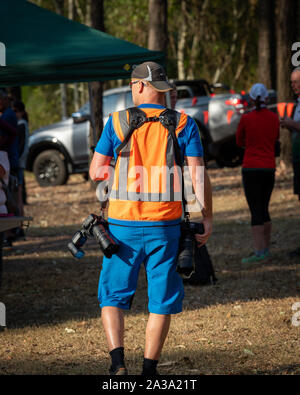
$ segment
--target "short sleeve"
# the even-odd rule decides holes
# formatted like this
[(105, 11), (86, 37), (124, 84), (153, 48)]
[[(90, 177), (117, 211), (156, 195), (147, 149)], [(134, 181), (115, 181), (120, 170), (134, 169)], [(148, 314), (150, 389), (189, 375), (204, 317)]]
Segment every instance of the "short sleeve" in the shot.
[(97, 144), (95, 151), (103, 155), (112, 157), (113, 155), (113, 151), (114, 147), (112, 138), (113, 138), (114, 131), (112, 121), (112, 117), (109, 117), (109, 118), (104, 128), (100, 138)]
[(183, 147), (184, 156), (197, 157), (203, 157), (203, 147), (201, 141), (200, 133), (197, 125), (195, 121), (190, 117), (188, 117), (187, 123), (183, 131), (184, 143), (182, 149)]

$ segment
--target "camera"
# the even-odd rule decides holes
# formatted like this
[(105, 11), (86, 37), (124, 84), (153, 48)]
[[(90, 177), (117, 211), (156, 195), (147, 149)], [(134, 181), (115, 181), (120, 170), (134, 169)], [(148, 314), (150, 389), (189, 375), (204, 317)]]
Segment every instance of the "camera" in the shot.
[(194, 260), (196, 244), (195, 235), (204, 233), (204, 228), (202, 223), (191, 222), (187, 220), (181, 223), (181, 234), (179, 243), (179, 247), (177, 259), (177, 272), (185, 279), (189, 279), (195, 271), (195, 265)]
[(119, 246), (113, 239), (110, 234), (108, 228), (108, 223), (102, 216), (98, 216), (94, 214), (90, 214), (84, 221), (82, 225), (82, 229), (74, 234), (70, 243), (68, 243), (68, 248), (71, 253), (75, 257), (79, 259), (83, 257), (85, 253), (82, 248), (88, 238), (95, 238), (99, 245), (101, 250), (106, 257), (109, 258), (114, 254), (118, 252)]

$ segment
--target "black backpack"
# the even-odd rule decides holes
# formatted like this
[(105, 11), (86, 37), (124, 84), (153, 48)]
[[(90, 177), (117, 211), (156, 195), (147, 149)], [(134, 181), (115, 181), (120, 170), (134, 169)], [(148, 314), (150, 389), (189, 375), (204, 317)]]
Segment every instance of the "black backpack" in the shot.
[[(195, 241), (194, 250), (194, 271), (188, 279), (183, 278), (184, 283), (187, 283), (191, 285), (214, 285), (217, 281), (214, 270), (212, 262), (207, 248), (205, 244), (199, 248)], [(200, 229), (200, 233), (204, 233), (204, 228), (202, 223), (198, 224), (198, 226)]]

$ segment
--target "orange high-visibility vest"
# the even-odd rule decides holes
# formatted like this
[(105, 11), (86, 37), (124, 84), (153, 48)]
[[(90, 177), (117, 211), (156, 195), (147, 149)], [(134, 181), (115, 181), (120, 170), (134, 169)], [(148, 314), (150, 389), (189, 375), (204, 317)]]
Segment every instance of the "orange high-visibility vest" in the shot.
[(292, 102), (286, 103), (287, 102), (283, 102), (281, 103), (277, 103), (277, 110), (278, 114), (281, 118), (288, 117), (292, 117), (295, 106), (295, 103), (290, 103)]
[[(180, 219), (182, 214), (181, 169), (176, 166), (175, 159), (175, 151), (171, 135), (168, 130), (159, 122), (146, 122), (134, 131), (129, 140), (119, 154), (116, 163), (113, 184), (109, 199), (108, 217), (113, 219), (122, 220), (159, 222)], [(113, 127), (117, 136), (122, 143), (125, 139), (130, 126), (128, 110), (124, 110), (112, 114)], [(175, 132), (176, 138), (186, 125), (188, 119), (186, 114), (177, 113), (177, 126)], [(147, 118), (159, 116), (165, 109), (143, 108)]]

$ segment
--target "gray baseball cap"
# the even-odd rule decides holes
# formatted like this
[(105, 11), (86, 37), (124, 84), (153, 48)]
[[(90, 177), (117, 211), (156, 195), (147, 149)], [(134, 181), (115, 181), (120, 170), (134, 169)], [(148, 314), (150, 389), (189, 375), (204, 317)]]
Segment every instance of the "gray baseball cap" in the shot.
[(252, 86), (252, 87), (249, 94), (252, 99), (255, 100), (259, 97), (260, 97), (261, 101), (264, 102), (268, 96), (268, 91), (264, 84), (260, 83), (257, 83)]
[(166, 92), (173, 89), (172, 85), (169, 82), (166, 74), (162, 66), (157, 63), (148, 61), (134, 67), (131, 76), (132, 79), (138, 79), (146, 81), (156, 90), (160, 92)]

